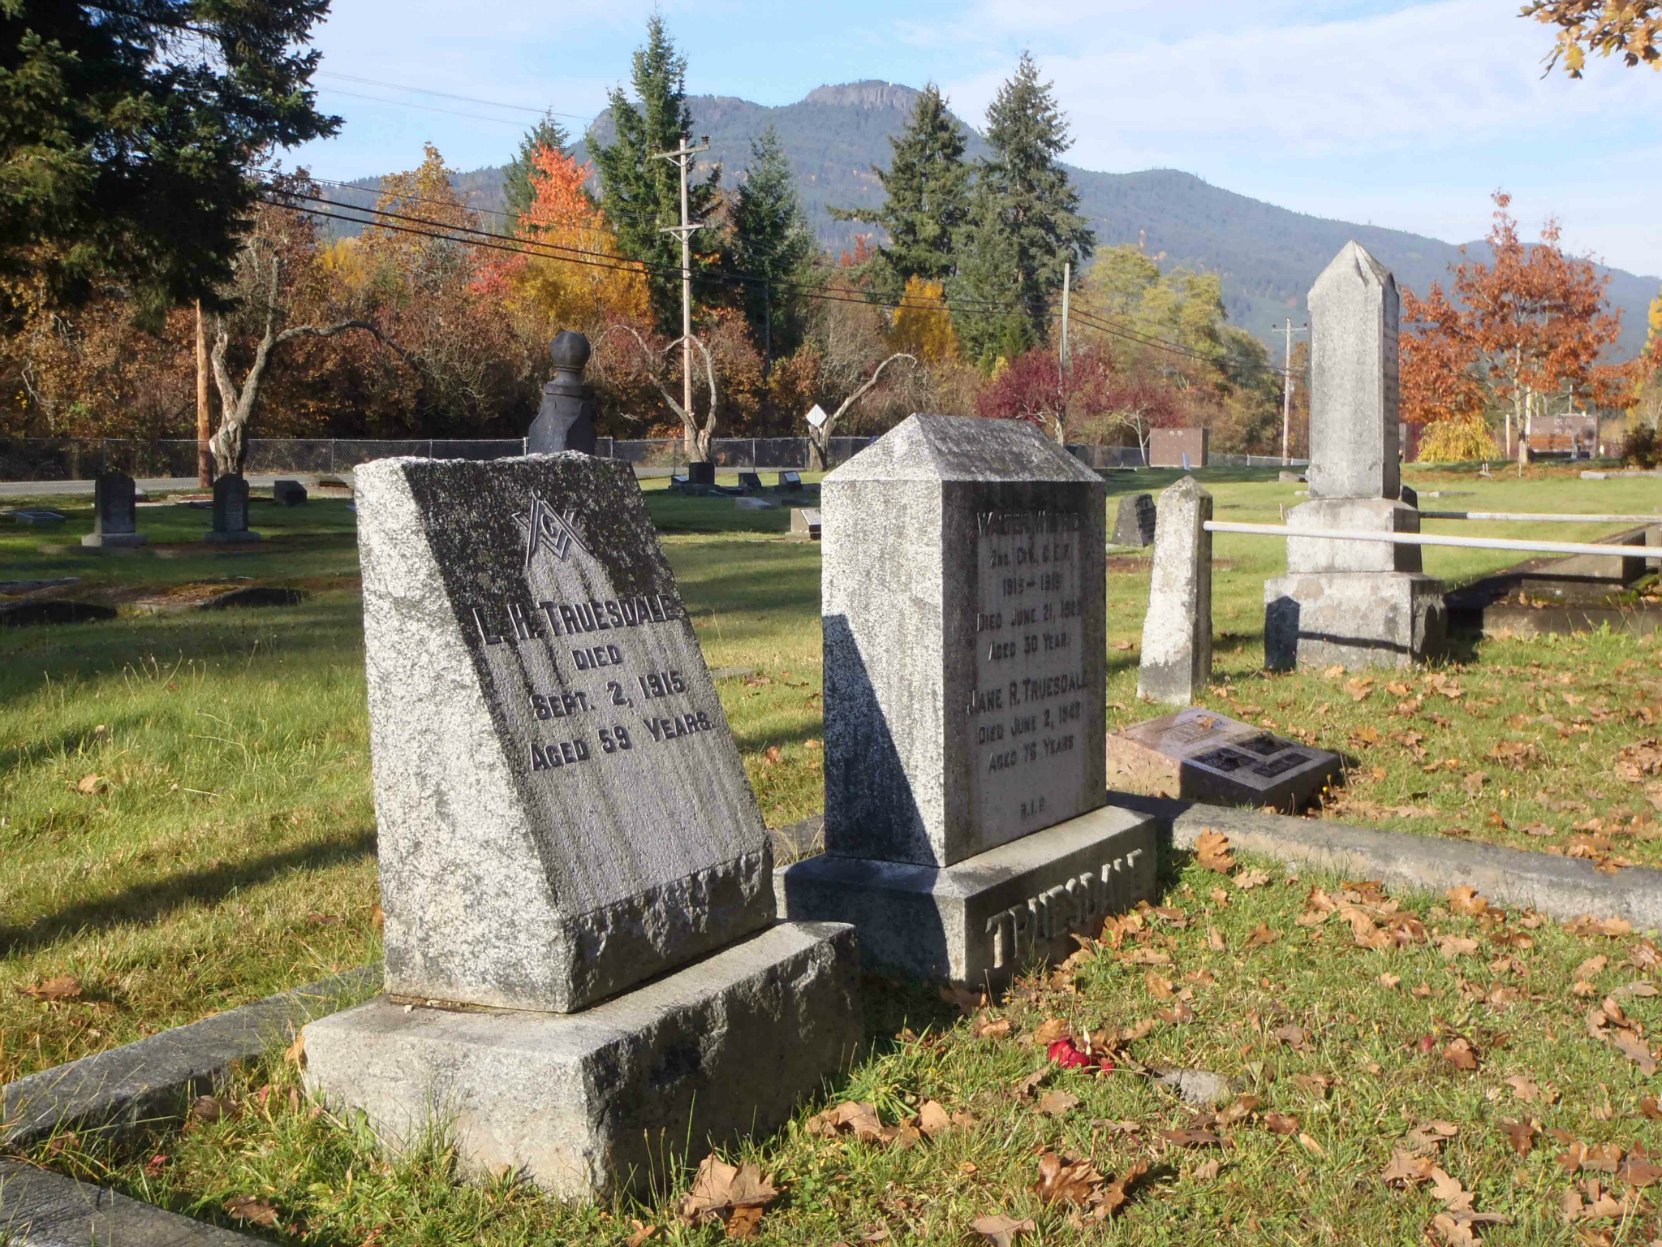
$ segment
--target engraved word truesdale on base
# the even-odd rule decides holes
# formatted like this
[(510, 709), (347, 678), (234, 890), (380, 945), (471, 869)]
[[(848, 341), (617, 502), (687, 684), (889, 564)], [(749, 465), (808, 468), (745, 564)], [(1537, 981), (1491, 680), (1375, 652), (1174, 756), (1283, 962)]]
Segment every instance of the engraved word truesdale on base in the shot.
[(1129, 874), (1144, 849), (1136, 849), (1095, 869), (1086, 871), (1016, 905), (996, 913), (988, 919), (983, 932), (991, 936), (991, 968), (997, 970), (1019, 962), (1021, 957), (1072, 931), (1083, 930), (1110, 911), (1115, 901), (1115, 894), (1129, 885), (1129, 879), (1116, 877)]

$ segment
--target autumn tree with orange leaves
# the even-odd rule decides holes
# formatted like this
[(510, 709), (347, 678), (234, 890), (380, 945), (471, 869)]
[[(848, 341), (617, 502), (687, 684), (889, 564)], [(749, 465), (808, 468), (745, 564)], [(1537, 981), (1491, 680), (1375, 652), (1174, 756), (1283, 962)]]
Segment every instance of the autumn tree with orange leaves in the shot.
[(1620, 312), (1610, 312), (1605, 293), (1609, 277), (1600, 277), (1591, 261), (1566, 255), (1559, 246), (1561, 228), (1549, 217), (1536, 244), (1525, 244), (1509, 211), (1510, 195), (1496, 192), (1494, 224), (1487, 239), (1493, 257), (1488, 264), (1469, 259), (1454, 268), (1450, 295), (1436, 282), (1422, 299), (1408, 291), (1404, 305), (1405, 318), (1419, 325), (1402, 343), (1403, 397), (1406, 419), (1428, 421), (1471, 415), (1479, 393), (1502, 406), (1508, 446), (1516, 427), (1520, 458), (1527, 455), (1527, 432), (1549, 395), (1565, 393), (1573, 400), (1623, 406), (1623, 382), (1631, 369), (1600, 362), (1620, 333)]

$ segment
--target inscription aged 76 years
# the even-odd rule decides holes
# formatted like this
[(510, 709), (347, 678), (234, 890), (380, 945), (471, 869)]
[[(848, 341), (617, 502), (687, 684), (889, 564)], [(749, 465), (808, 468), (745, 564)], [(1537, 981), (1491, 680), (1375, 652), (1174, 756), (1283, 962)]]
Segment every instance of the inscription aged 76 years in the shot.
[(1085, 713), (1087, 689), (1083, 661), (1081, 516), (1072, 511), (986, 511), (976, 514), (977, 599), (975, 681), (966, 710), (973, 720), (974, 779), (981, 816), (1003, 826), (1032, 830), (1056, 821), (1049, 807), (1054, 793), (1078, 788), (1067, 781), (1082, 750), (1078, 735)]

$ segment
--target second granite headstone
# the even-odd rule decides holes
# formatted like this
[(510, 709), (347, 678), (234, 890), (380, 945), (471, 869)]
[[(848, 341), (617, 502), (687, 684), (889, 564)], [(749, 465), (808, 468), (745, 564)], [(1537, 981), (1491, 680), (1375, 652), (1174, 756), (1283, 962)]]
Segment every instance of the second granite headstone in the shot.
[(132, 478), (119, 471), (100, 474), (95, 483), (95, 515), (93, 532), (82, 537), (82, 545), (89, 548), (112, 547), (134, 547), (146, 544), (147, 537), (136, 530), (136, 488)]

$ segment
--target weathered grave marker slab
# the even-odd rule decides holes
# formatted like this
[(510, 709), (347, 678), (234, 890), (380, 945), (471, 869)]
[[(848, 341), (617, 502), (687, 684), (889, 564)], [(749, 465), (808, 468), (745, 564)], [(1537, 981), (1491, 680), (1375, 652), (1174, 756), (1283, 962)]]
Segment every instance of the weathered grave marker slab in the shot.
[(272, 491), (273, 503), (283, 506), (296, 506), (304, 504), (308, 501), (308, 491), (300, 481), (291, 479), (278, 479), (273, 482)]
[(859, 1042), (856, 953), (846, 925), (773, 923), (770, 844), (683, 604), (628, 464), (573, 453), (486, 462), (383, 459), (357, 469), (371, 737), (385, 928), (386, 996), (307, 1028), (308, 1083), (328, 1099), (362, 1108), (385, 1140), (399, 1146), (436, 1118), (454, 1133), (471, 1168), (526, 1167), (540, 1184), (562, 1195), (606, 1194), (648, 1179), (666, 1152), (773, 1126)]
[(95, 481), (95, 515), (93, 532), (82, 537), (81, 545), (91, 548), (120, 547), (136, 547), (146, 543), (147, 537), (137, 532), (136, 519), (137, 491), (132, 477), (119, 472), (102, 473)]
[(1108, 784), (1117, 790), (1147, 795), (1176, 797), (1216, 803), (1274, 807), (1290, 811), (1301, 807), (1325, 786), (1341, 778), (1344, 763), (1337, 754), (1278, 737), (1262, 729), (1201, 708), (1191, 707), (1129, 727), (1107, 737)]
[(1138, 695), (1146, 699), (1184, 705), (1196, 699), (1210, 681), (1212, 662), (1212, 534), (1204, 526), (1213, 513), (1213, 498), (1187, 475), (1162, 493), (1158, 513), (1158, 528), (1152, 560), (1149, 605), (1145, 615), (1139, 668)]
[(214, 482), (212, 503), (213, 527), (204, 539), (212, 542), (231, 543), (253, 542), (261, 539), (260, 534), (249, 530), (249, 487), (245, 478), (236, 474), (226, 474)]
[(822, 523), (820, 508), (792, 508), (790, 533), (793, 538), (818, 541), (822, 538)]
[[(1066, 948), (1068, 933), (1152, 885), (1153, 829), (1137, 816), (1106, 810), (1101, 752), (1105, 707), (1105, 486), (1098, 476), (1029, 427), (1017, 422), (915, 415), (826, 478), (822, 488), (825, 674), (826, 855), (788, 866), (779, 876), (782, 901), (791, 917), (854, 920), (869, 957), (924, 976), (976, 982), (1013, 973), (1020, 960)], [(1029, 939), (999, 933), (1004, 912), (1032, 913)]]
[(767, 884), (771, 863), (765, 829), (686, 612), (628, 464), (561, 456), (497, 462), (390, 460), (363, 465), (357, 474), (370, 712), (381, 858), (388, 991), (405, 996), (515, 1008), (575, 1010), (761, 928), (773, 919)]
[(1153, 496), (1147, 492), (1121, 497), (1117, 511), (1112, 543), (1117, 546), (1145, 548), (1153, 544), (1155, 539), (1157, 512)]

